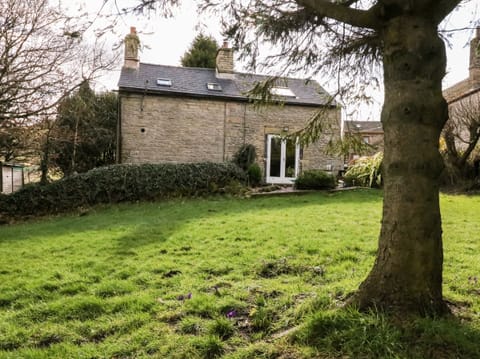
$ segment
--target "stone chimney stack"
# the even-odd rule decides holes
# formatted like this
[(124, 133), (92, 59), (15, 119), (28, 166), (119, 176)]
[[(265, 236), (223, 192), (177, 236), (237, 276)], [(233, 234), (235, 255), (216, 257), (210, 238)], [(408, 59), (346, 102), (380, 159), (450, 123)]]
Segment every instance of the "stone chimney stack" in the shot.
[(471, 83), (474, 88), (480, 86), (480, 27), (477, 27), (476, 34), (475, 38), (471, 40), (470, 45), (470, 57), (469, 74), (469, 78)]
[(223, 46), (217, 51), (216, 60), (216, 72), (217, 78), (234, 79), (234, 56), (233, 49), (229, 47), (228, 41), (224, 41)]
[(136, 27), (130, 27), (130, 33), (125, 37), (124, 44), (125, 48), (124, 57), (124, 68), (139, 69), (139, 53), (140, 41), (136, 31)]

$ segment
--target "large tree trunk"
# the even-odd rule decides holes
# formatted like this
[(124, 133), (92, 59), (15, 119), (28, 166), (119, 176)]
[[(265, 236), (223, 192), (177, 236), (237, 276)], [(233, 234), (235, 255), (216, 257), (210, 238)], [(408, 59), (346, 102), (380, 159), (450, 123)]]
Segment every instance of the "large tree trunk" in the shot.
[(382, 31), (384, 64), (385, 101), (381, 116), (385, 134), (385, 149), (383, 166), (384, 180), (384, 200), (382, 225), (376, 262), (372, 270), (352, 299), (353, 303), (364, 309), (374, 306), (381, 309), (422, 314), (445, 313), (447, 308), (442, 298), (442, 272), (443, 258), (441, 221), (439, 205), (439, 190), (438, 179), (443, 166), (443, 162), (438, 150), (439, 136), (448, 116), (447, 105), (441, 93), (441, 82), (445, 73), (446, 59), (444, 42), (438, 37), (436, 24), (424, 17), (402, 16), (391, 19)]

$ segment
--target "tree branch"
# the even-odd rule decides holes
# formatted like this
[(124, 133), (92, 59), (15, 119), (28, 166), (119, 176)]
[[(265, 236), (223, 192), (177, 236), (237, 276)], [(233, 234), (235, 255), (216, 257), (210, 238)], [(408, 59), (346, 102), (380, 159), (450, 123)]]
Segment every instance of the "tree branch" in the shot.
[(452, 12), (454, 8), (458, 6), (463, 0), (439, 0), (432, 9), (433, 11), (433, 19), (439, 24), (446, 16)]
[(380, 23), (376, 15), (376, 5), (367, 10), (361, 10), (348, 7), (349, 3), (355, 3), (355, 1), (347, 1), (344, 3), (333, 3), (327, 0), (295, 0), (298, 4), (307, 8), (319, 16), (326, 17), (357, 27), (374, 29), (379, 27)]

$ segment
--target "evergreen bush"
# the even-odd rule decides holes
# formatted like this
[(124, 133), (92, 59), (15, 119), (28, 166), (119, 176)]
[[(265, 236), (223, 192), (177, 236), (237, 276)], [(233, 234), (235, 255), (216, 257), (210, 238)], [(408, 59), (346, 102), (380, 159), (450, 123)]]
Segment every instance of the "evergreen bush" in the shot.
[(126, 201), (149, 200), (179, 196), (192, 196), (207, 193), (218, 193), (224, 191), (228, 187), (238, 182), (245, 183), (246, 179), (245, 175), (238, 167), (231, 163), (197, 163), (193, 164), (148, 164), (134, 165), (130, 164), (114, 165), (94, 169), (88, 172), (64, 178), (46, 185), (34, 184), (26, 186), (22, 189), (10, 195), (0, 195), (0, 216), (11, 217), (52, 214), (64, 212), (101, 203), (116, 203)]
[(336, 181), (335, 176), (331, 174), (321, 170), (307, 170), (302, 173), (295, 181), (295, 188), (300, 189), (332, 189), (336, 187)]
[(262, 171), (260, 167), (257, 163), (253, 163), (248, 167), (247, 172), (248, 181), (250, 186), (255, 187), (261, 184), (262, 182)]
[(256, 151), (254, 146), (250, 144), (246, 144), (242, 146), (238, 150), (233, 157), (233, 163), (234, 163), (239, 167), (245, 171), (247, 171), (250, 166), (255, 162), (256, 156)]

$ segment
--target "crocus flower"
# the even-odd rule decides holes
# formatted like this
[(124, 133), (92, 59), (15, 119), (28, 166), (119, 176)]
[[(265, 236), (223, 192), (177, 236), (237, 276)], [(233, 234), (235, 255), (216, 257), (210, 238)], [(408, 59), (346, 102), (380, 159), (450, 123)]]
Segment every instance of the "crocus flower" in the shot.
[(237, 313), (236, 310), (232, 310), (230, 311), (226, 314), (227, 318), (232, 318), (236, 317)]

